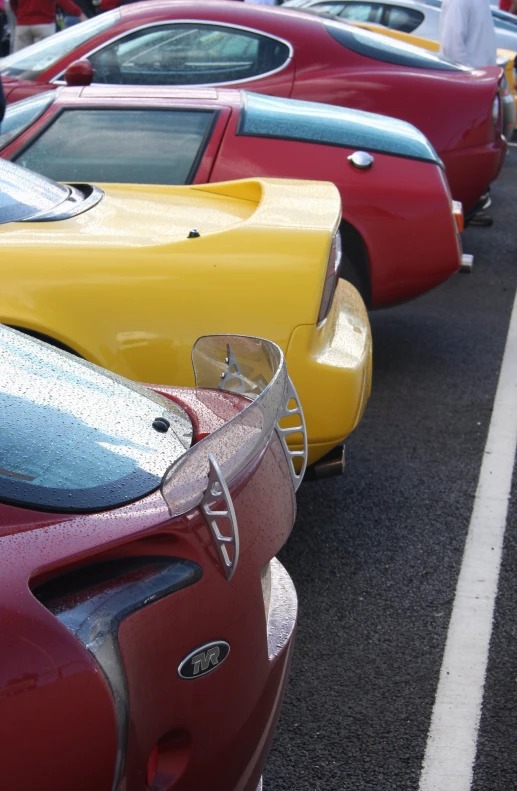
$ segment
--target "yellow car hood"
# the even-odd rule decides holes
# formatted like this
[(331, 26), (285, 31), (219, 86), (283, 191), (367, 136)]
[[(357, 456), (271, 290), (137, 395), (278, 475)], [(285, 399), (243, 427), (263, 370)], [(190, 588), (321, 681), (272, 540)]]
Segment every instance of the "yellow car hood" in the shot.
[[(287, 355), (288, 364), (306, 413), (311, 462), (324, 454), (356, 427), (368, 396), (371, 367), (371, 337), (365, 307), (350, 283), (339, 282), (327, 319), (318, 321), (333, 239), (341, 219), (340, 196), (334, 184), (255, 179), (187, 187), (106, 185), (104, 198), (88, 211), (65, 220), (0, 224), (0, 321), (69, 348), (85, 358), (132, 379), (165, 384), (193, 384), (190, 356), (193, 344), (202, 334), (233, 333), (266, 337), (278, 343)], [(188, 237), (195, 228), (199, 236)]]
[(55, 221), (12, 223), (0, 227), (0, 245), (69, 245), (75, 247), (82, 245), (107, 248), (150, 246), (184, 242), (194, 229), (203, 237), (244, 226), (250, 231), (256, 228), (283, 228), (324, 230), (335, 225), (340, 199), (336, 188), (329, 183), (257, 179), (188, 187), (127, 185), (100, 185), (105, 194), (99, 204), (81, 214), (66, 220)]

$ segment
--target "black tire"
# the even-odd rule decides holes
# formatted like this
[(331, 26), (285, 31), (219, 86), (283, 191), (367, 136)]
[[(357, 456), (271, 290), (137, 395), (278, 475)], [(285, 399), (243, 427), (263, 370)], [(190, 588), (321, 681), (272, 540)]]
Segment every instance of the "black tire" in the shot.
[(342, 252), (341, 277), (351, 283), (359, 292), (367, 307), (370, 307), (371, 301), (370, 271), (368, 253), (362, 237), (354, 227), (346, 221), (342, 221), (340, 228), (340, 232), (342, 243)]

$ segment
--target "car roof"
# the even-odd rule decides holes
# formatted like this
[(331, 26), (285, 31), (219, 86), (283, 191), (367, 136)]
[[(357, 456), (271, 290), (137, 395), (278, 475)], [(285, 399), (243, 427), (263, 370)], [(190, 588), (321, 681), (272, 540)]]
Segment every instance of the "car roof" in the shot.
[[(170, 86), (132, 85), (98, 85), (93, 84), (81, 89), (80, 96), (84, 98), (92, 98), (107, 99), (111, 98), (122, 99), (171, 99), (201, 101), (226, 101), (230, 103), (241, 103), (240, 91), (238, 89), (226, 88), (219, 89), (214, 87), (190, 88)], [(70, 91), (72, 97), (74, 89), (62, 88), (59, 95), (69, 95), (65, 92)]]
[(215, 14), (231, 11), (236, 14), (240, 14), (252, 17), (274, 16), (285, 11), (282, 6), (266, 5), (254, 3), (236, 2), (232, 0), (141, 0), (141, 2), (134, 2), (121, 5), (119, 9), (122, 18), (126, 19), (133, 16), (159, 14), (177, 9), (180, 14), (182, 8), (195, 10), (206, 9)]
[(341, 4), (345, 4), (361, 2), (370, 2), (385, 5), (394, 5), (404, 7), (411, 7), (420, 9), (423, 11), (440, 11), (437, 7), (424, 2), (418, 2), (418, 0), (312, 0), (310, 4), (299, 9), (302, 10), (306, 7), (313, 7), (317, 5), (322, 5), (330, 3)]

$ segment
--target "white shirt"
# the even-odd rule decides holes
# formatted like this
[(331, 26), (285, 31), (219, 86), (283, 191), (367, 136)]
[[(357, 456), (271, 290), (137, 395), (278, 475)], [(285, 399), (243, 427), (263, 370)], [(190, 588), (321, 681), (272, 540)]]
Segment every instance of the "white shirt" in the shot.
[(488, 0), (444, 0), (442, 6), (440, 17), (440, 53), (447, 57), (464, 65), (475, 68), (496, 65), (496, 40), (493, 20)]

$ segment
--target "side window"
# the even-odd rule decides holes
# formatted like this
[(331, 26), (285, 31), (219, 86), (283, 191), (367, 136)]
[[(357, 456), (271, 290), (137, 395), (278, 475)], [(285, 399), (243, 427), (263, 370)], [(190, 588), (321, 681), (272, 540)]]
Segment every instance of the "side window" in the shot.
[(16, 158), (17, 163), (58, 181), (157, 184), (184, 184), (192, 180), (199, 154), (203, 149), (215, 113), (206, 110), (92, 109), (64, 110), (56, 119), (37, 139)]
[(359, 22), (380, 23), (382, 12), (382, 5), (375, 3), (349, 2), (351, 3), (346, 3), (340, 15), (342, 17), (350, 20)]
[[(314, 10), (318, 12), (322, 12), (336, 16), (341, 14), (343, 10), (344, 4), (337, 2), (330, 2), (326, 3), (319, 3), (308, 8), (308, 10)], [(302, 10), (306, 10), (305, 8)]]
[(385, 6), (386, 15), (384, 24), (389, 28), (406, 33), (411, 33), (424, 21), (424, 14), (419, 10), (411, 8), (394, 6)]
[(284, 64), (289, 58), (289, 48), (281, 42), (255, 33), (233, 29), (229, 27), (194, 23), (183, 23), (151, 27), (136, 31), (114, 42), (89, 57), (94, 69), (94, 83), (107, 83), (173, 85), (213, 84), (245, 80), (275, 70)]

